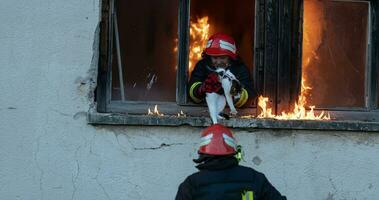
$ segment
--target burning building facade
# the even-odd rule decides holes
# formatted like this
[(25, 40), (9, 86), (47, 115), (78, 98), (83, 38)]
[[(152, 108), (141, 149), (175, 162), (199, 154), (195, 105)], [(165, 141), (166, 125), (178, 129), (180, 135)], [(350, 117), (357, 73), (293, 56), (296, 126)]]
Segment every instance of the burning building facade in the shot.
[[(240, 112), (240, 116), (222, 122), (229, 126), (234, 133), (238, 143), (243, 146), (244, 158), (240, 163), (265, 173), (277, 189), (289, 199), (363, 199), (376, 200), (379, 192), (379, 162), (377, 158), (379, 146), (378, 99), (378, 1), (340, 0), (242, 0), (234, 1), (218, 0), (67, 0), (63, 1), (19, 0), (1, 2), (0, 15), (3, 22), (0, 26), (0, 92), (0, 199), (173, 199), (179, 183), (195, 170), (192, 159), (196, 157), (200, 131), (211, 122), (205, 106), (191, 104), (187, 98), (187, 80), (208, 36), (219, 31), (226, 32), (236, 39), (240, 55), (248, 67), (261, 100)], [(327, 117), (318, 121), (320, 116)]]

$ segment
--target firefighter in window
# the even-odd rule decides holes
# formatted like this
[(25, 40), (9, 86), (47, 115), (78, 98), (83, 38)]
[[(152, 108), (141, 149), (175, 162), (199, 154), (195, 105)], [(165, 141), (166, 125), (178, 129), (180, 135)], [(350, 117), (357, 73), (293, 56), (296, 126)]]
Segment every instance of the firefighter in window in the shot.
[(175, 200), (219, 200), (223, 199), (232, 200), (286, 200), (286, 197), (281, 195), (269, 182), (265, 175), (251, 168), (242, 166), (238, 164), (242, 157), (240, 148), (236, 147), (236, 143), (232, 133), (229, 129), (219, 124), (215, 124), (203, 130), (201, 136), (200, 147), (198, 151), (199, 157), (193, 161), (199, 165), (196, 166), (200, 171), (189, 176), (180, 185)]
[(238, 56), (235, 42), (233, 38), (228, 35), (221, 33), (217, 33), (210, 37), (203, 52), (203, 57), (196, 65), (192, 72), (189, 84), (189, 95), (192, 101), (196, 103), (200, 103), (205, 99), (205, 94), (213, 92), (221, 94), (223, 93), (222, 87), (217, 75), (214, 71), (218, 67), (224, 68), (225, 70), (229, 69), (238, 80), (239, 85), (232, 88), (231, 93), (232, 94), (235, 107), (240, 108), (250, 104), (257, 96), (253, 88), (253, 84), (248, 69)]

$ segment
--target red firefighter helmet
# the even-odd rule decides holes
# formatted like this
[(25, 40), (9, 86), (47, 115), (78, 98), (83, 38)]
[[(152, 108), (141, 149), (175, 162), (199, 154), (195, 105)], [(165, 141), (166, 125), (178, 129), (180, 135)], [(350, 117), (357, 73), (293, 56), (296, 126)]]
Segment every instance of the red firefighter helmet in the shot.
[(215, 124), (203, 130), (201, 134), (201, 140), (200, 147), (198, 153), (206, 154), (211, 155), (228, 155), (235, 154), (236, 152), (236, 144), (235, 139), (232, 132), (227, 128), (224, 126), (220, 124)]
[(229, 56), (234, 59), (238, 58), (237, 57), (237, 51), (236, 44), (233, 38), (230, 36), (226, 34), (222, 33), (217, 33), (213, 35), (209, 38), (209, 39), (204, 50), (204, 54), (211, 56), (220, 56), (225, 55)]

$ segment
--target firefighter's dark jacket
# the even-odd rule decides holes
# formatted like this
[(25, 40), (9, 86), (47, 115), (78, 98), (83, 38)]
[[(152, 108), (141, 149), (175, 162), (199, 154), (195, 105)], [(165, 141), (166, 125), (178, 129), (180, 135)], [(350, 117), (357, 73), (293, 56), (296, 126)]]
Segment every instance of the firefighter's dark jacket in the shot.
[(175, 200), (241, 200), (244, 193), (252, 193), (253, 200), (286, 200), (286, 197), (281, 195), (270, 183), (265, 176), (265, 175), (251, 168), (238, 165), (238, 161), (233, 157), (227, 157), (211, 160), (197, 166), (200, 171), (187, 177), (184, 182), (180, 184)]
[[(245, 105), (249, 102), (250, 103), (257, 96), (253, 88), (253, 83), (250, 77), (249, 71), (245, 65), (239, 60), (233, 60), (230, 67), (228, 68), (236, 77), (239, 81), (243, 87), (241, 93), (240, 98), (235, 104), (236, 107), (241, 107)], [(197, 63), (193, 71), (192, 72), (191, 77), (189, 83), (189, 95), (192, 101), (196, 103), (199, 103), (204, 100), (204, 96), (200, 96), (196, 91), (200, 87), (202, 83), (212, 71), (209, 69), (216, 69), (211, 66), (210, 57), (205, 57)]]

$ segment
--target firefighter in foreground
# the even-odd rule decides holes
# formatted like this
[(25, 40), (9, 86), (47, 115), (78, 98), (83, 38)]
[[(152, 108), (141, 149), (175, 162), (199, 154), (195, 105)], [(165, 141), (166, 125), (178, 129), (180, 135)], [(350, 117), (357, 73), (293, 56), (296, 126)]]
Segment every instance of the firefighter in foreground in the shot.
[(218, 80), (218, 76), (214, 71), (217, 67), (221, 67), (225, 69), (229, 69), (236, 77), (239, 81), (241, 85), (236, 88), (242, 88), (238, 91), (234, 91), (234, 103), (235, 107), (239, 108), (247, 105), (255, 99), (256, 95), (253, 89), (253, 83), (250, 77), (250, 73), (245, 65), (238, 56), (237, 53), (236, 44), (233, 38), (228, 35), (221, 33), (217, 33), (210, 37), (204, 50), (202, 55), (203, 57), (196, 65), (192, 72), (189, 84), (189, 94), (192, 101), (198, 103), (202, 102), (205, 98), (205, 94), (213, 92), (222, 94), (222, 87)]
[(281, 195), (270, 183), (265, 176), (265, 175), (251, 168), (245, 167), (238, 164), (240, 157), (240, 153), (236, 149), (236, 143), (232, 133), (229, 129), (219, 124), (215, 124), (203, 130), (201, 136), (202, 136), (198, 152), (199, 158), (193, 161), (199, 165), (196, 166), (200, 171), (189, 176), (180, 185), (176, 196), (176, 200), (251, 200), (286, 200), (286, 197)]

